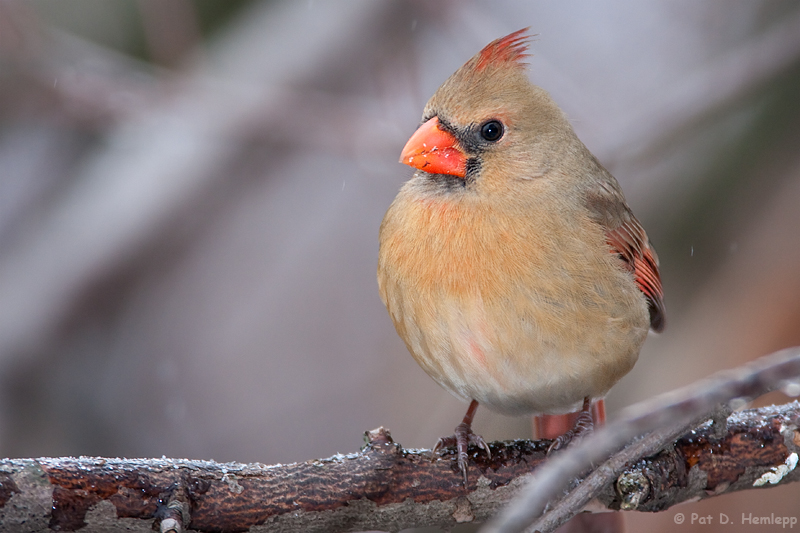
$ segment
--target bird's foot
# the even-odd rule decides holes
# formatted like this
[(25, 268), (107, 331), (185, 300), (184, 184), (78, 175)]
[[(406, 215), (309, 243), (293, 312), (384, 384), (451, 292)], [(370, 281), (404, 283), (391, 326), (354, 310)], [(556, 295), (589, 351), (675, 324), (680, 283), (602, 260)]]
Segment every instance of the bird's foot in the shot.
[(592, 433), (594, 429), (594, 423), (591, 410), (591, 399), (587, 397), (584, 401), (582, 409), (576, 420), (572, 429), (559, 436), (553, 440), (547, 451), (547, 455), (564, 448), (572, 442), (577, 441)]
[(454, 435), (447, 437), (440, 438), (437, 442), (433, 449), (433, 454), (439, 450), (445, 448), (455, 447), (457, 451), (457, 461), (459, 469), (463, 476), (465, 487), (468, 482), (467, 472), (468, 450), (469, 446), (474, 446), (484, 450), (490, 459), (491, 453), (487, 444), (481, 436), (473, 433), (469, 425), (461, 423), (455, 429)]
[(433, 454), (443, 448), (455, 447), (457, 451), (457, 461), (459, 469), (463, 476), (465, 488), (468, 482), (467, 471), (468, 449), (470, 445), (474, 446), (484, 450), (489, 458), (491, 458), (491, 453), (489, 447), (483, 438), (472, 431), (471, 424), (478, 402), (473, 400), (462, 422), (455, 429), (454, 435), (447, 437), (440, 438), (437, 442), (433, 449)]

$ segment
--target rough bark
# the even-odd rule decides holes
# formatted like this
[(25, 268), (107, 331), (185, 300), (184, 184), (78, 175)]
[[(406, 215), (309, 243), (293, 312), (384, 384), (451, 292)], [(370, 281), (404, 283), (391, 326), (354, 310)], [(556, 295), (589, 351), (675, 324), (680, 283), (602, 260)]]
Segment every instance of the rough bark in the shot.
[[(44, 458), (34, 459), (6, 459), (0, 463), (0, 527), (4, 531), (113, 531), (191, 530), (206, 532), (265, 531), (354, 531), (372, 529), (396, 531), (407, 527), (436, 525), (447, 528), (459, 523), (485, 520), (507, 502), (532, 471), (544, 460), (549, 441), (515, 441), (490, 443), (492, 458), (471, 449), (468, 486), (464, 488), (452, 452), (431, 458), (430, 450), (408, 450), (393, 442), (387, 430), (380, 428), (367, 433), (367, 445), (358, 453), (286, 465), (241, 464), (171, 459)], [(598, 498), (605, 507), (659, 511), (691, 498), (704, 498), (753, 487), (756, 480), (763, 479), (762, 488), (799, 480), (800, 470), (789, 468), (786, 460), (798, 452), (800, 404), (794, 402), (787, 405), (737, 413), (729, 417), (724, 431), (708, 422), (685, 435), (661, 453), (638, 461)]]
[[(707, 423), (678, 439), (674, 445), (654, 456), (645, 458), (632, 465), (617, 480), (613, 496), (608, 493), (602, 498), (610, 509), (622, 508), (654, 512), (664, 510), (678, 503), (694, 498), (704, 498), (757, 487), (767, 487), (800, 480), (800, 471), (785, 464), (787, 460), (796, 465), (797, 454), (800, 449), (800, 432), (798, 428), (800, 405), (796, 401), (789, 404), (733, 413), (727, 420), (727, 427), (720, 438), (715, 435), (718, 429)], [(786, 472), (782, 475), (775, 470), (783, 470), (780, 465), (786, 465)]]

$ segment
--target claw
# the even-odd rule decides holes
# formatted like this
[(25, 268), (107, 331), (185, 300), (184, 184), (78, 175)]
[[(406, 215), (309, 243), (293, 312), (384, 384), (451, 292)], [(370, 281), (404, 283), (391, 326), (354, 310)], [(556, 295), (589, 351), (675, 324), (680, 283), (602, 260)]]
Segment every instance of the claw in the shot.
[(437, 442), (433, 449), (433, 454), (443, 448), (455, 447), (457, 452), (457, 461), (458, 467), (463, 476), (465, 488), (468, 483), (467, 467), (468, 457), (468, 449), (471, 444), (485, 451), (488, 457), (491, 458), (491, 453), (488, 445), (482, 437), (472, 432), (471, 423), (478, 405), (477, 401), (473, 400), (462, 422), (455, 429), (454, 435), (447, 437), (440, 438)]
[(564, 448), (574, 440), (577, 441), (591, 433), (594, 428), (594, 423), (591, 411), (591, 399), (587, 397), (584, 401), (582, 409), (574, 424), (573, 428), (554, 439), (548, 448), (547, 455)]

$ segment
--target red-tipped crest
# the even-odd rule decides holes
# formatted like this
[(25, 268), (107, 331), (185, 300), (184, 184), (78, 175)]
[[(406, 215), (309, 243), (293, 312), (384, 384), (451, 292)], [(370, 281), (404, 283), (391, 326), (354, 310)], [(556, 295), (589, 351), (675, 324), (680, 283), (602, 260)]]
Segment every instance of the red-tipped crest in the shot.
[(479, 58), (476, 67), (477, 70), (481, 70), (492, 64), (500, 64), (505, 63), (521, 65), (524, 58), (529, 56), (526, 52), (528, 48), (528, 41), (529, 37), (528, 32), (529, 28), (524, 28), (506, 36), (493, 41), (483, 48), (478, 55)]

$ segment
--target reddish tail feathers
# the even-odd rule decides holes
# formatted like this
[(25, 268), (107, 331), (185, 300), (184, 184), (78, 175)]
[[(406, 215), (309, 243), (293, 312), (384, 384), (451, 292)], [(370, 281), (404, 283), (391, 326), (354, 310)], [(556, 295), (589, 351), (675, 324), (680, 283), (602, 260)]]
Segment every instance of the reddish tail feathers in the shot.
[[(538, 439), (554, 439), (572, 429), (579, 414), (578, 412), (559, 415), (540, 415), (533, 417), (534, 437)], [(605, 408), (604, 399), (600, 399), (595, 402), (592, 407), (592, 414), (595, 426), (598, 427), (604, 425), (605, 419)]]

